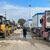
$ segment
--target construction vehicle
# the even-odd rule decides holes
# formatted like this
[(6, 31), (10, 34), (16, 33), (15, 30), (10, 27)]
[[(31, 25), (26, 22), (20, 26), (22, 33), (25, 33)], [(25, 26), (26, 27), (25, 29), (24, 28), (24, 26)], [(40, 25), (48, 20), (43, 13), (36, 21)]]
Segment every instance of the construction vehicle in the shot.
[(37, 34), (36, 35), (41, 37), (46, 40), (50, 41), (50, 10), (48, 10), (43, 13), (38, 13), (33, 16), (32, 29), (33, 33)]
[(45, 11), (45, 13), (40, 20), (40, 22), (42, 26), (41, 28), (40, 33), (43, 38), (48, 40), (49, 42), (50, 40), (50, 10), (46, 10), (48, 11)]
[(10, 20), (6, 20), (3, 22), (5, 22), (7, 30), (8, 35), (10, 35), (11, 31), (11, 27)]
[(6, 34), (6, 29), (4, 21), (7, 19), (1, 15), (0, 16), (0, 36), (5, 38), (7, 33)]

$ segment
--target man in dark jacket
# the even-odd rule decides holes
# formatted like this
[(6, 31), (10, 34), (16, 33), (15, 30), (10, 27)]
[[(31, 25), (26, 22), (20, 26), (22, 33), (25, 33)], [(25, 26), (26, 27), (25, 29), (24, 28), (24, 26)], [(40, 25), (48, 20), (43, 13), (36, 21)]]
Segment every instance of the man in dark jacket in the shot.
[(24, 26), (23, 31), (23, 37), (26, 38), (27, 32), (27, 30)]

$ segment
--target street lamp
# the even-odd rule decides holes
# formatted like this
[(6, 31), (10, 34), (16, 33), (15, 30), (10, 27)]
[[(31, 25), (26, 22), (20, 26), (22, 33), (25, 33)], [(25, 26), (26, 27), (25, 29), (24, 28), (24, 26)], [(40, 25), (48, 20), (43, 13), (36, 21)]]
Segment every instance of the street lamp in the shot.
[(5, 12), (5, 19), (6, 17), (6, 10)]
[(31, 5), (29, 5), (29, 19), (31, 16)]
[(29, 5), (29, 17), (28, 22), (30, 25), (29, 20), (31, 16), (31, 5)]

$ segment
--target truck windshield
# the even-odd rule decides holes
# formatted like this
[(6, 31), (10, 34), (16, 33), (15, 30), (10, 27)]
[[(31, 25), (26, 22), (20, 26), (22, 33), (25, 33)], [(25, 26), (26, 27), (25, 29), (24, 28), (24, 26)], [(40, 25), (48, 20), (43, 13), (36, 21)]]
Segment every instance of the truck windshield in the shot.
[(47, 22), (50, 22), (50, 11), (45, 12), (47, 13)]
[(49, 18), (48, 16), (47, 21), (50, 22), (50, 17)]

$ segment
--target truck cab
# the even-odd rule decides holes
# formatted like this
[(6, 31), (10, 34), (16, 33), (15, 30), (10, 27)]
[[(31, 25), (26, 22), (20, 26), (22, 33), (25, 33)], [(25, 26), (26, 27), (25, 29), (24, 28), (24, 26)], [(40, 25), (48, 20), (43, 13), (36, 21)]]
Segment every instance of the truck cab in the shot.
[(41, 25), (42, 25), (41, 30), (41, 35), (43, 38), (48, 40), (49, 42), (50, 40), (50, 10), (46, 11), (45, 12), (44, 17), (43, 15), (40, 21)]

